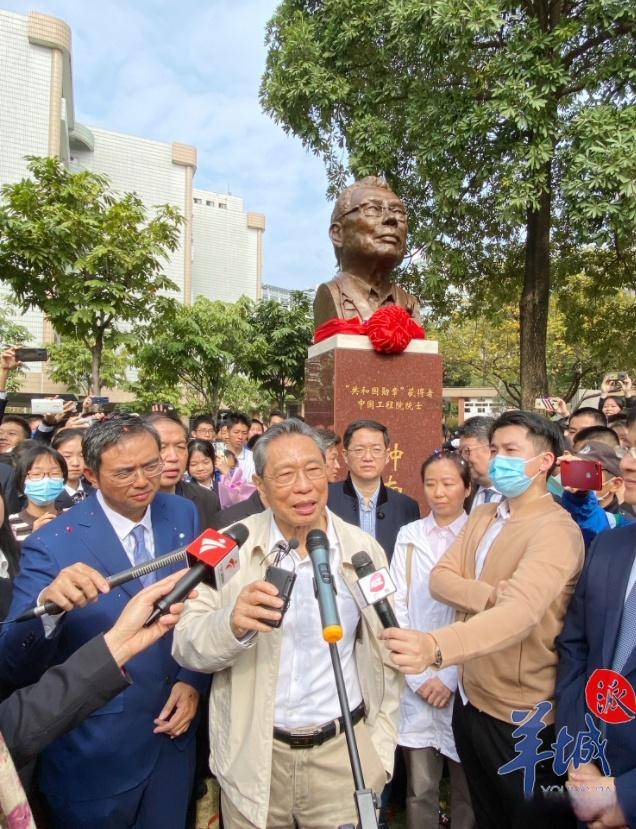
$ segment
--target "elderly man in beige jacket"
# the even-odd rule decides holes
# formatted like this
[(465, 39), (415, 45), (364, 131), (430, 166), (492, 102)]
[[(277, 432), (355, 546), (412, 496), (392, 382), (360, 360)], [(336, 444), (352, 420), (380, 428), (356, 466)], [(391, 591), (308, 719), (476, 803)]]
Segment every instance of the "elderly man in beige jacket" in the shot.
[[(331, 566), (337, 590), (337, 602), (344, 633), (339, 649), (366, 785), (379, 794), (392, 773), (401, 679), (378, 639), (381, 628), (372, 607), (360, 612), (350, 589), (357, 579), (350, 559), (355, 552), (367, 550), (376, 567), (387, 566), (383, 550), (368, 534), (338, 518), (326, 508), (328, 490), (324, 452), (318, 435), (299, 420), (288, 420), (269, 429), (254, 447), (255, 483), (268, 510), (244, 520), (250, 535), (240, 554), (240, 571), (220, 592), (200, 586), (198, 598), (189, 601), (174, 637), (174, 658), (185, 667), (215, 674), (210, 703), (210, 767), (221, 784), (223, 817), (226, 828), (329, 829), (357, 821), (353, 795), (354, 787), (328, 646), (323, 639), (318, 606), (313, 589), (313, 572), (304, 541), (311, 529), (323, 529), (329, 538)], [(294, 570), (296, 578), (290, 605), (279, 628), (266, 624), (280, 619), (281, 602), (274, 587), (264, 580), (266, 567), (276, 559), (279, 566)], [(297, 539), (298, 547), (290, 550), (290, 539)]]

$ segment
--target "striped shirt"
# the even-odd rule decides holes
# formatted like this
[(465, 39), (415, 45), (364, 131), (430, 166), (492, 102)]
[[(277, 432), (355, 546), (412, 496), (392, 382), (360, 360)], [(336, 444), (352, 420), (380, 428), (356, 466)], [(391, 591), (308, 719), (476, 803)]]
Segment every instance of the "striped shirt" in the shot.
[(376, 537), (376, 518), (377, 502), (380, 490), (380, 483), (378, 487), (367, 503), (365, 496), (361, 494), (355, 486), (354, 487), (358, 499), (359, 513), (360, 518), (359, 523), (361, 529), (369, 534), (374, 538)]

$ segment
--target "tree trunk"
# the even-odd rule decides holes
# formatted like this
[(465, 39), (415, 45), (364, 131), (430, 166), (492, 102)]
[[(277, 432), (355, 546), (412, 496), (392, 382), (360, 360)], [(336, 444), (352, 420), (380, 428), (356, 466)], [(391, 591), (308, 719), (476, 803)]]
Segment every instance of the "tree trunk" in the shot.
[(92, 391), (93, 395), (98, 396), (101, 394), (101, 364), (102, 360), (103, 344), (101, 340), (99, 340), (91, 347), (92, 361)]
[(522, 408), (532, 411), (534, 407), (534, 398), (548, 394), (546, 351), (550, 285), (550, 254), (551, 198), (550, 170), (548, 169), (546, 192), (542, 193), (538, 210), (528, 210), (525, 260), (524, 281), (520, 303), (520, 371)]

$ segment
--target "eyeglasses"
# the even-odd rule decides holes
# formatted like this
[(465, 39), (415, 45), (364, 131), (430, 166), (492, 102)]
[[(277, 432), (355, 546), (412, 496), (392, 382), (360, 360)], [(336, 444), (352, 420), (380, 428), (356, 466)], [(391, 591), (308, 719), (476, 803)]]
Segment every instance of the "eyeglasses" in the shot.
[(615, 450), (617, 457), (621, 459), (625, 457), (629, 456), (636, 461), (636, 446), (632, 446), (631, 448), (620, 447)]
[(398, 204), (392, 204), (377, 202), (365, 202), (344, 212), (337, 218), (340, 219), (354, 212), (360, 211), (364, 217), (373, 218), (379, 218), (383, 216), (385, 211), (393, 218), (402, 223), (407, 223), (407, 214), (404, 208)]
[(274, 485), (280, 488), (285, 488), (294, 485), (298, 480), (299, 475), (301, 471), (308, 480), (319, 480), (326, 477), (326, 470), (324, 466), (312, 465), (302, 469), (286, 470), (274, 475), (264, 475), (263, 477), (269, 480), (273, 481)]
[(490, 454), (493, 454), (491, 447), (487, 444), (482, 444), (477, 446), (471, 447), (465, 447), (459, 450), (459, 453), (464, 460), (469, 460), (472, 454), (481, 451), (486, 451)]
[(44, 472), (29, 472), (26, 476), (27, 479), (35, 482), (44, 480), (46, 478), (53, 480), (63, 480), (63, 476), (61, 472), (46, 473)]
[(112, 478), (119, 483), (123, 484), (132, 483), (136, 478), (139, 471), (145, 478), (150, 479), (160, 475), (164, 468), (164, 464), (161, 460), (157, 460), (131, 470), (129, 469), (121, 470), (112, 474)]
[(352, 455), (356, 458), (361, 458), (369, 454), (374, 458), (380, 458), (387, 452), (386, 448), (378, 446), (372, 447), (356, 447), (345, 450), (348, 454)]
[(199, 428), (196, 432), (197, 435), (202, 438), (211, 438), (215, 436), (216, 432), (212, 429)]

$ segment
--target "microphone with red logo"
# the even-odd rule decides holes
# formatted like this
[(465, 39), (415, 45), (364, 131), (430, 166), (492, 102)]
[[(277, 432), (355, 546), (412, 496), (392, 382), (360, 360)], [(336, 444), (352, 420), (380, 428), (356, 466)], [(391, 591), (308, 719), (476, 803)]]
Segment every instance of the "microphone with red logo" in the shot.
[(168, 613), (170, 606), (183, 601), (195, 586), (202, 582), (217, 590), (224, 586), (239, 569), (238, 551), (248, 538), (249, 532), (243, 524), (238, 523), (221, 533), (211, 529), (207, 529), (185, 549), (190, 567), (189, 572), (181, 578), (170, 592), (156, 603), (153, 611), (143, 626), (149, 628), (159, 617)]
[(391, 604), (386, 597), (396, 592), (396, 587), (386, 567), (376, 570), (370, 557), (366, 552), (362, 551), (353, 555), (351, 560), (359, 580), (356, 586), (357, 590), (355, 596), (358, 603), (363, 609), (372, 604), (384, 628), (400, 627)]

